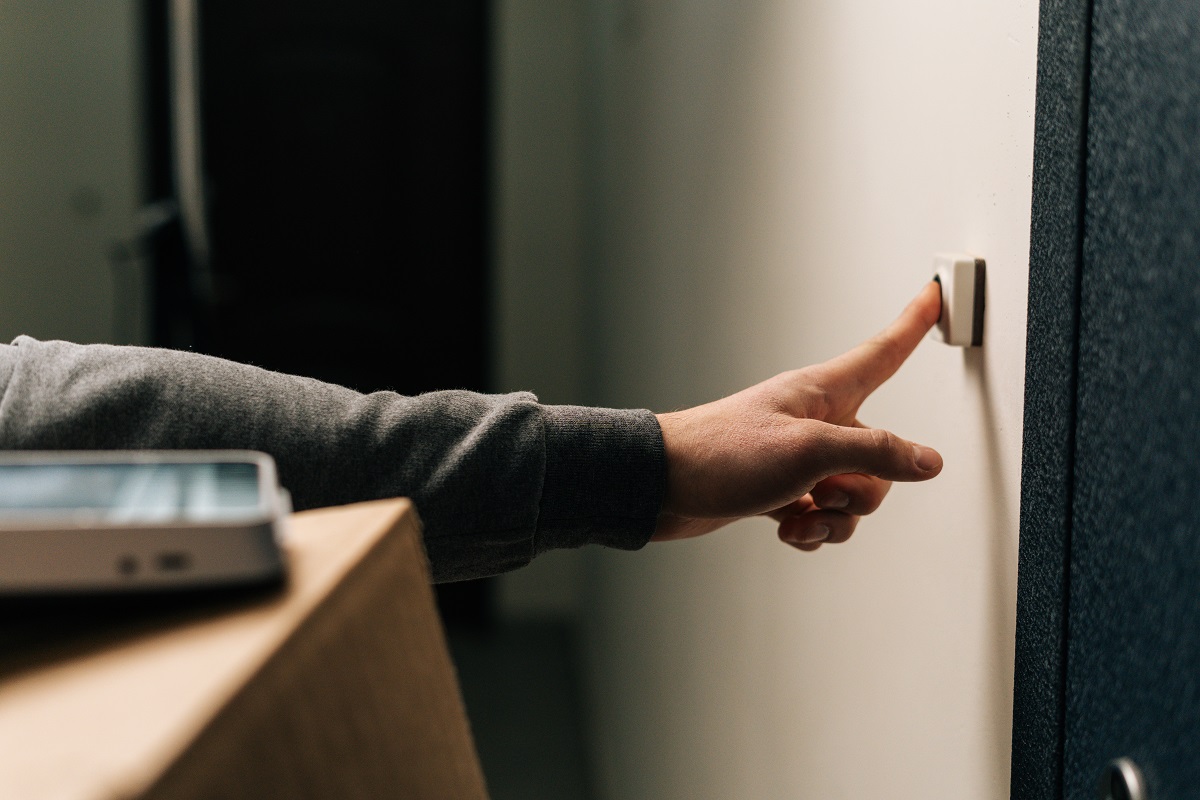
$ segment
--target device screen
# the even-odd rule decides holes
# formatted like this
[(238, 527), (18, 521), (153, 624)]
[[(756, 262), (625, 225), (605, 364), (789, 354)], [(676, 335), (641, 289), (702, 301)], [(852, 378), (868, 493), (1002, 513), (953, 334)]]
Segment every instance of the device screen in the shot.
[(142, 463), (0, 464), (0, 519), (65, 518), (110, 523), (213, 522), (242, 519), (261, 509), (258, 468), (254, 463)]

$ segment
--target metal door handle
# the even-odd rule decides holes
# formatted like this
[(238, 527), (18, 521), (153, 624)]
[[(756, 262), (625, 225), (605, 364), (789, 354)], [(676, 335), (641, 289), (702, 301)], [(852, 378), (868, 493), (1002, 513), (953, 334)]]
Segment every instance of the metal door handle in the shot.
[(1149, 800), (1145, 780), (1140, 770), (1134, 762), (1127, 758), (1118, 758), (1108, 764), (1101, 775), (1098, 790), (1099, 800)]

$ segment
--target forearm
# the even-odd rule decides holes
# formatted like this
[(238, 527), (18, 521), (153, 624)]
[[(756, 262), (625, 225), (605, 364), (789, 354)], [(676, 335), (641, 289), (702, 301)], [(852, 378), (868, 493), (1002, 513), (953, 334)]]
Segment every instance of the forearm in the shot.
[(297, 509), (394, 496), (412, 496), (425, 523), (427, 548), (436, 580), (451, 580), (514, 569), (545, 550), (594, 542), (622, 548), (640, 547), (651, 535), (662, 498), (665, 471), (660, 430), (650, 412), (541, 406), (532, 394), (486, 395), (456, 391), (406, 397), (386, 391), (365, 395), (341, 387), (204, 356), (167, 350), (40, 342), (23, 337), (10, 346), (0, 346), (0, 449), (250, 448), (269, 452), (279, 463), (281, 482), (291, 491)]

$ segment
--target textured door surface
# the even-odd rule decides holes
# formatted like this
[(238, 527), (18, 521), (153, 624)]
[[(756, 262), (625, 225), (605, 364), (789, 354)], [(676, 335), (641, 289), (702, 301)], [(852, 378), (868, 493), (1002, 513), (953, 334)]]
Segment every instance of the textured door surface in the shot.
[(1145, 771), (1152, 798), (1200, 797), (1200, 370), (1200, 6), (1175, 0), (1096, 0), (1093, 11), (1083, 256), (1080, 290), (1074, 512), (1070, 555), (1063, 792), (1067, 798), (1094, 798), (1097, 774), (1108, 759), (1130, 755)]
[(1200, 796), (1200, 417), (1200, 40), (1200, 7), (1171, 0), (1049, 0), (1043, 3), (1031, 283), (1012, 796), (1020, 798), (1093, 798), (1104, 765), (1118, 756), (1130, 757), (1143, 769), (1152, 800)]

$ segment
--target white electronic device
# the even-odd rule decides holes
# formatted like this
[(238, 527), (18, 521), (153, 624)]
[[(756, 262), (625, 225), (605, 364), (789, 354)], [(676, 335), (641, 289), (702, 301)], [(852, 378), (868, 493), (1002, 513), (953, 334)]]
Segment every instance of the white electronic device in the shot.
[(264, 453), (249, 451), (118, 451), (62, 452), (0, 452), (0, 595), (44, 595), (208, 588), (272, 584), (282, 581), (286, 569), (279, 542), (291, 501), (279, 486), (274, 461)]
[(971, 255), (948, 253), (941, 253), (934, 256), (934, 279), (941, 284), (942, 303), (941, 314), (937, 323), (930, 333), (930, 338), (952, 345), (967, 347), (982, 346), (984, 311), (986, 266), (984, 260)]

